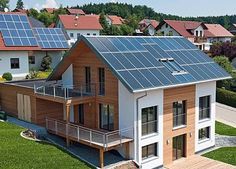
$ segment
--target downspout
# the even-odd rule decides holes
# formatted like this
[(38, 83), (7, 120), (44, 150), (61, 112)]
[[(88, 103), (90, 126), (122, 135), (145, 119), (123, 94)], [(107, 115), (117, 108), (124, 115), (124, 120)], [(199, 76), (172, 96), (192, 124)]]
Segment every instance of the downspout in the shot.
[[(136, 99), (136, 138), (137, 142), (135, 143), (137, 143), (136, 148), (136, 150), (139, 149), (139, 122), (138, 124), (139, 118), (139, 100), (147, 96), (147, 92), (145, 92), (145, 94), (141, 96)], [(142, 165), (137, 162), (138, 160), (139, 162), (139, 153), (141, 152), (137, 153), (136, 152), (136, 156), (138, 154), (137, 158), (135, 159), (137, 159), (136, 163), (140, 166)]]

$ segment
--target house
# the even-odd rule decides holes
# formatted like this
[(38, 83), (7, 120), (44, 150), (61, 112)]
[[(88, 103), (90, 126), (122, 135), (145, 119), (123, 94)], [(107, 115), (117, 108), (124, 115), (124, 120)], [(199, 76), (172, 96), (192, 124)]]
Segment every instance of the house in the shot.
[(155, 20), (147, 19), (143, 19), (143, 20), (139, 22), (139, 28), (142, 33), (143, 31), (143, 33), (147, 31), (148, 35), (153, 36), (156, 34), (156, 28), (159, 24), (159, 22)]
[(114, 25), (115, 26), (119, 26), (123, 24), (124, 23), (124, 19), (122, 17), (114, 15), (106, 15), (105, 18), (106, 16), (106, 20), (109, 26)]
[(157, 28), (158, 33), (163, 35), (166, 36), (182, 36), (186, 38), (194, 44), (200, 49), (206, 51), (210, 50), (210, 46), (211, 46), (213, 42), (223, 42), (230, 41), (233, 36), (232, 34), (219, 24), (205, 24), (201, 22), (191, 21), (182, 21), (168, 20), (164, 20)]
[(189, 41), (182, 37), (168, 37), (92, 36), (81, 36), (77, 42), (63, 58), (46, 81), (33, 81), (6, 83), (0, 84), (0, 99), (2, 109), (11, 115), (46, 127), (49, 132), (65, 138), (68, 146), (71, 140), (98, 149), (100, 153), (100, 167), (104, 167), (104, 151), (115, 150), (128, 159), (132, 159), (141, 169), (158, 168), (169, 164), (183, 157), (188, 157), (215, 145), (215, 117), (216, 81), (230, 78), (230, 75)]
[(231, 38), (232, 38), (235, 36), (229, 32), (229, 31), (219, 24), (205, 24), (205, 25), (207, 28), (207, 30), (205, 30), (205, 36), (207, 39), (207, 43), (208, 45), (205, 45), (205, 50), (210, 50), (210, 45), (208, 44), (211, 44), (217, 42), (231, 42)]
[(52, 14), (58, 9), (55, 8), (45, 8), (41, 10), (44, 12), (46, 12)]
[(99, 21), (99, 17), (98, 17), (95, 15), (82, 15), (78, 16), (72, 15), (59, 15), (59, 18), (56, 24), (57, 29), (58, 28), (62, 28), (67, 34), (70, 38), (70, 40), (68, 40), (68, 44), (71, 46), (75, 43), (80, 36), (81, 35), (91, 35), (95, 36), (100, 35), (100, 30), (102, 30), (102, 27)]
[(69, 16), (70, 15), (85, 15), (85, 12), (81, 9), (80, 9), (66, 8), (66, 10)]
[(0, 75), (6, 72), (12, 73), (13, 77), (22, 79), (28, 74), (31, 69), (40, 69), (42, 60), (45, 55), (50, 55), (52, 59), (52, 63), (51, 67), (54, 68), (60, 61), (65, 52), (69, 47), (66, 40), (64, 35), (61, 29), (53, 29), (41, 27), (42, 25), (35, 24), (35, 20), (28, 18), (26, 14), (20, 13), (0, 13), (0, 50)]
[(232, 24), (232, 25), (228, 30), (234, 35), (236, 35), (236, 24)]
[(28, 14), (29, 11), (26, 9), (22, 9), (16, 8), (11, 12), (18, 12), (26, 14)]

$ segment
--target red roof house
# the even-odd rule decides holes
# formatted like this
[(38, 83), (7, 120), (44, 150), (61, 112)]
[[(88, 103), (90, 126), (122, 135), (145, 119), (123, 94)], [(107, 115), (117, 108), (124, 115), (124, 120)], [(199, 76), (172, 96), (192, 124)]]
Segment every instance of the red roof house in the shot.
[(222, 26), (219, 24), (205, 24), (207, 28), (207, 30), (205, 32), (205, 37), (210, 37), (208, 38), (217, 37), (233, 37), (234, 35), (232, 34)]
[(66, 9), (69, 15), (85, 15), (85, 12), (81, 9), (76, 9), (68, 8)]
[(108, 15), (106, 16), (108, 20), (110, 20), (111, 25), (115, 25), (118, 26), (123, 24), (124, 23), (124, 19), (122, 17), (114, 15)]

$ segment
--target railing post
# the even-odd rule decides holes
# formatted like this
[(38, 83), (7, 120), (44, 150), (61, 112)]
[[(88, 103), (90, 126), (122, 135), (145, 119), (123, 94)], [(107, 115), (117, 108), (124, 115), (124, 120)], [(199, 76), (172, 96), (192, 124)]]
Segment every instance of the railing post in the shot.
[(56, 134), (58, 134), (58, 130), (57, 121), (55, 121), (55, 128)]
[(120, 144), (121, 146), (122, 142), (121, 130), (119, 131), (120, 139)]
[(90, 145), (92, 141), (92, 131), (90, 129)]
[(64, 98), (66, 99), (67, 98), (66, 95), (66, 88), (64, 88)]
[(68, 124), (67, 122), (66, 127), (66, 139), (67, 147), (69, 147), (70, 143), (69, 137)]
[(106, 147), (105, 138), (105, 133), (103, 136), (103, 146)]
[(83, 90), (82, 84), (80, 87), (80, 92), (81, 98), (83, 96), (82, 91), (83, 93), (82, 89)]
[(45, 85), (43, 88), (43, 93), (45, 96)]
[(36, 86), (34, 82), (34, 93), (36, 93)]
[(79, 141), (80, 136), (79, 127), (78, 125), (77, 130), (78, 139), (77, 137), (78, 141)]
[(55, 86), (53, 86), (53, 93), (55, 99)]

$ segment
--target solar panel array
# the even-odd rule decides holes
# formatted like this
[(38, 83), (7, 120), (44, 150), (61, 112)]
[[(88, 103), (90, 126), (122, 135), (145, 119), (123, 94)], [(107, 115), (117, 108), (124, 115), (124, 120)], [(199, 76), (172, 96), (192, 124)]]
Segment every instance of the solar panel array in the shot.
[(46, 49), (55, 48), (69, 48), (68, 44), (65, 38), (65, 36), (61, 29), (57, 28), (34, 28), (34, 32), (38, 41), (39, 44), (41, 48), (48, 48)]
[(0, 17), (0, 30), (2, 34), (4, 41), (5, 45), (8, 46), (38, 46), (38, 44), (31, 28), (28, 20), (26, 15), (19, 15), (5, 14), (1, 14)]
[[(229, 77), (228, 73), (227, 73), (210, 58), (206, 54), (201, 51), (194, 45), (186, 39), (181, 37), (107, 37), (101, 36), (103, 37), (86, 37), (86, 39), (97, 51), (106, 64), (107, 63), (113, 71), (126, 86), (132, 91), (136, 91), (169, 86), (187, 83), (191, 83), (200, 81), (204, 81), (212, 79), (217, 79)], [(176, 65), (182, 69), (181, 73), (176, 74), (170, 71), (160, 59), (167, 59), (169, 58), (173, 59)]]

